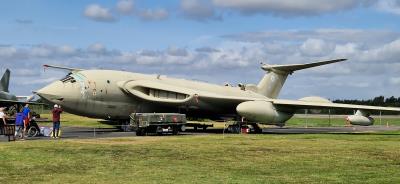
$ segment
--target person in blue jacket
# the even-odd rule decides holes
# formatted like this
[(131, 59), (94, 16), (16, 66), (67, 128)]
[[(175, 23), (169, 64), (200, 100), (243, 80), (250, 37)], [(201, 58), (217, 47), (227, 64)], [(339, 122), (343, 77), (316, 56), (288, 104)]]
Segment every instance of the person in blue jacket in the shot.
[(21, 140), (24, 140), (24, 133), (22, 132), (24, 129), (24, 122), (25, 116), (23, 112), (20, 112), (16, 114), (15, 123), (15, 135), (16, 137), (21, 136)]
[(22, 110), (22, 112), (24, 115), (24, 128), (23, 133), (24, 135), (27, 131), (26, 128), (27, 128), (30, 122), (30, 113), (31, 111), (29, 107), (29, 104), (25, 104), (25, 105)]

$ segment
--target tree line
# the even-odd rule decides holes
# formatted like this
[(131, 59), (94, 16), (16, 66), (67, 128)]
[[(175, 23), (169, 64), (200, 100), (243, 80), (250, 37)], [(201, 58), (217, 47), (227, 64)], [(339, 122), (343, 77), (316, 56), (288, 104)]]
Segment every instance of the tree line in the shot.
[[(388, 98), (386, 98), (383, 96), (379, 96), (374, 98), (365, 100), (355, 100), (341, 99), (333, 100), (334, 103), (340, 103), (351, 104), (362, 105), (375, 106), (400, 107), (400, 97), (395, 98), (397, 97), (392, 96)], [(335, 109), (335, 114), (352, 114), (353, 112), (353, 110), (343, 109)], [(395, 114), (400, 114), (396, 112), (382, 112), (382, 114), (386, 115)], [(378, 114), (381, 112), (377, 111), (375, 112), (371, 113), (373, 114)]]

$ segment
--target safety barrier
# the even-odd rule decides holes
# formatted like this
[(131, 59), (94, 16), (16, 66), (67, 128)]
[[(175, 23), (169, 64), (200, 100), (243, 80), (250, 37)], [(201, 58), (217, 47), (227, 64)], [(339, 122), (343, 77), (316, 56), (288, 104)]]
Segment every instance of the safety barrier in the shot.
[(15, 125), (13, 124), (6, 124), (8, 125), (4, 125), (3, 134), (3, 135), (8, 136), (8, 141), (15, 141), (15, 137), (14, 132), (15, 134)]

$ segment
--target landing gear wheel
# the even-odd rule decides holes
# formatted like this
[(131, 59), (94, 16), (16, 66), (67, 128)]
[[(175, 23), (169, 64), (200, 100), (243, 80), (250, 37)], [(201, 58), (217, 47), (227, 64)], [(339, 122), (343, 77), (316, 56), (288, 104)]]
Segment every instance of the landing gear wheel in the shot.
[(262, 132), (262, 128), (256, 123), (252, 123), (254, 124), (250, 124), (252, 125), (254, 129), (254, 133), (259, 134), (263, 133)]
[(161, 126), (157, 126), (156, 131), (157, 135), (159, 136), (163, 135), (163, 131)]
[(172, 135), (173, 133), (173, 135), (177, 135), (179, 132), (179, 128), (177, 127), (173, 127)]
[(240, 126), (236, 124), (232, 125), (229, 125), (228, 128), (228, 132), (232, 133), (236, 133), (236, 134), (240, 133)]

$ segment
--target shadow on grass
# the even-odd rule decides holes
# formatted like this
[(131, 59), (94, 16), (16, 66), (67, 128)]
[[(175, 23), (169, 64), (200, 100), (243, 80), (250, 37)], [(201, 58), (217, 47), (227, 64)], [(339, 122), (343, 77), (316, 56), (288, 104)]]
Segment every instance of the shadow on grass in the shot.
[(100, 120), (97, 122), (104, 125), (108, 125), (115, 126), (117, 128), (119, 126), (121, 126), (120, 122), (108, 120)]

